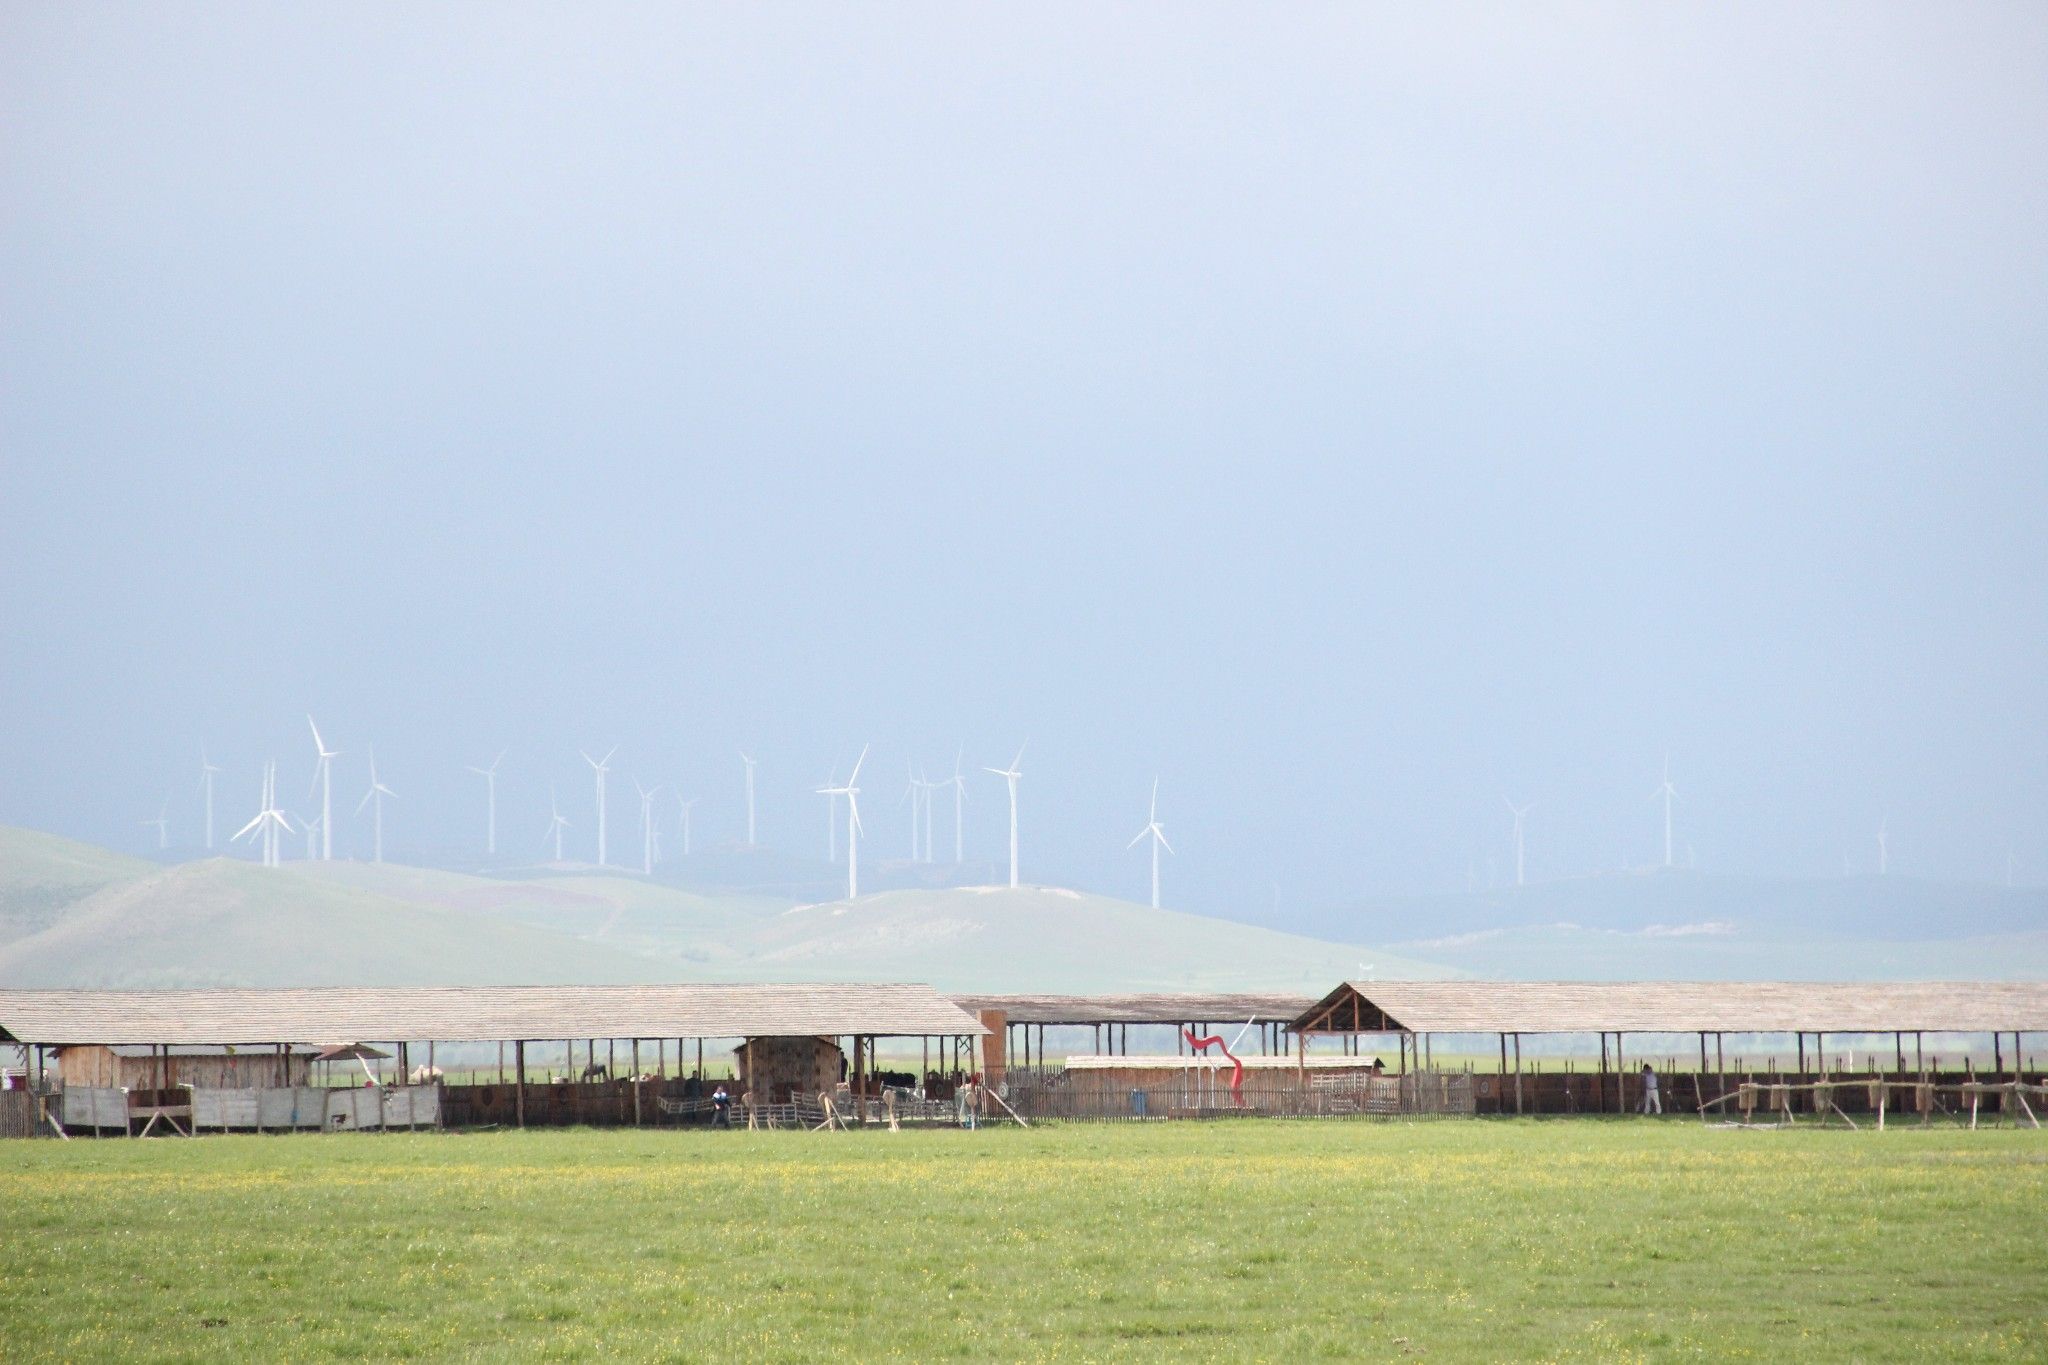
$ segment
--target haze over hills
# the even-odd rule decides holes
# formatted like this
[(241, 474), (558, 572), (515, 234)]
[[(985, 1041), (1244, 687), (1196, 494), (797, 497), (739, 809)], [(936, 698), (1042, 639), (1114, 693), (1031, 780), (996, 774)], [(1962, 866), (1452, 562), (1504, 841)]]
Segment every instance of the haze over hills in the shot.
[(895, 974), (961, 991), (1041, 990), (1055, 992), (1257, 990), (1319, 994), (1333, 982), (1367, 972), (1386, 977), (1433, 978), (1457, 974), (1437, 964), (1216, 919), (1178, 913), (1065, 889), (1028, 886), (890, 892), (793, 908), (765, 922), (754, 940), (756, 965), (790, 978), (876, 979)]
[[(1681, 871), (1617, 875), (1450, 896), (1378, 898), (1358, 908), (1302, 915), (1304, 933), (1291, 933), (1057, 888), (923, 885), (880, 890), (851, 903), (673, 884), (695, 861), (655, 878), (568, 864), (480, 874), (389, 864), (293, 861), (273, 870), (226, 858), (163, 866), (33, 831), (0, 828), (0, 985), (101, 985), (636, 981), (641, 980), (916, 980), (959, 991), (1319, 990), (1338, 977), (1475, 975), (1511, 978), (2022, 978), (2048, 975), (2048, 891), (1884, 878), (1803, 881), (1724, 877)], [(946, 870), (904, 862), (898, 880), (940, 880)], [(744, 881), (746, 859), (725, 858), (722, 879)]]
[(0, 981), (13, 986), (171, 987), (207, 985), (364, 985), (659, 981), (675, 974), (652, 959), (566, 935), (427, 906), (281, 869), (219, 859), (178, 865), (104, 887), (66, 907), (55, 924), (0, 947)]
[(1886, 876), (1812, 879), (1737, 877), (1673, 868), (1444, 895), (1376, 898), (1354, 907), (1304, 916), (1312, 932), (1348, 932), (1476, 975), (1530, 978), (1802, 979), (2030, 978), (2048, 975), (2048, 890)]
[(802, 906), (760, 895), (696, 892), (610, 870), (550, 868), (498, 878), (388, 864), (294, 862), (269, 870), (239, 860), (213, 859), (174, 866), (95, 864), (84, 846), (20, 831), (21, 857), (0, 865), (0, 885), (20, 871), (27, 887), (51, 880), (47, 867), (80, 866), (79, 885), (101, 884), (65, 904), (52, 922), (0, 940), (0, 986), (84, 985), (541, 983), (658, 980), (917, 980), (960, 991), (1190, 990), (1225, 987), (1312, 992), (1368, 968), (1382, 975), (1444, 975), (1436, 965), (1274, 931), (1053, 888), (926, 888)]
[(156, 871), (155, 864), (93, 845), (16, 827), (0, 826), (0, 945), (53, 925), (65, 907), (105, 886)]

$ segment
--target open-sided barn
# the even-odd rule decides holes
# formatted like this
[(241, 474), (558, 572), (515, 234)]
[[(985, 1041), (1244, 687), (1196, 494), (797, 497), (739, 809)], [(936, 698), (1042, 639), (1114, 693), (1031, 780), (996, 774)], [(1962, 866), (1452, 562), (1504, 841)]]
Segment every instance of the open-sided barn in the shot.
[[(924, 985), (785, 984), (779, 985), (682, 984), (649, 986), (239, 989), (140, 991), (0, 991), (0, 1040), (30, 1049), (39, 1090), (66, 1089), (71, 1111), (88, 1114), (97, 1129), (125, 1108), (186, 1131), (200, 1113), (265, 1115), (287, 1113), (295, 1126), (333, 1126), (332, 1101), (222, 1106), (200, 1096), (216, 1080), (237, 1080), (236, 1091), (300, 1087), (305, 1047), (384, 1043), (395, 1053), (401, 1077), (411, 1068), (414, 1046), (456, 1043), (496, 1043), (511, 1050), (510, 1067), (497, 1082), (434, 1088), (433, 1120), (504, 1124), (643, 1122), (664, 1111), (661, 1101), (695, 1100), (702, 1092), (704, 1041), (738, 1039), (754, 1057), (792, 1047), (807, 1052), (806, 1081), (819, 1073), (825, 1049), (853, 1057), (850, 1091), (856, 1106), (881, 1090), (873, 1066), (875, 1039), (915, 1037), (969, 1043), (984, 1033), (978, 1022)], [(211, 1056), (217, 1063), (186, 1078), (152, 1071), (147, 1089), (123, 1091), (124, 1052), (136, 1049), (165, 1058)], [(586, 1066), (572, 1077), (529, 1066), (528, 1048), (553, 1044), (568, 1058), (581, 1043)], [(285, 1057), (285, 1085), (223, 1069), (225, 1058)], [(346, 1127), (393, 1122), (389, 1103), (374, 1113), (356, 1102), (344, 1117)], [(93, 1071), (88, 1085), (61, 1070), (66, 1052)], [(410, 1125), (421, 1110), (409, 1100), (399, 1110)], [(696, 1067), (685, 1065), (685, 1044), (696, 1044)]]

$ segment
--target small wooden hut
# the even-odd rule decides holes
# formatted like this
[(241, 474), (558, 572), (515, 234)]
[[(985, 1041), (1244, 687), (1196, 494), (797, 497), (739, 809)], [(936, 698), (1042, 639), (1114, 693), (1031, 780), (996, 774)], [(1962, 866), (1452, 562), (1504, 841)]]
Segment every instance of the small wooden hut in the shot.
[(846, 1075), (846, 1055), (835, 1039), (809, 1036), (749, 1037), (735, 1050), (737, 1083), (742, 1093), (751, 1092), (757, 1103), (780, 1104), (813, 1099), (820, 1093), (832, 1091)]

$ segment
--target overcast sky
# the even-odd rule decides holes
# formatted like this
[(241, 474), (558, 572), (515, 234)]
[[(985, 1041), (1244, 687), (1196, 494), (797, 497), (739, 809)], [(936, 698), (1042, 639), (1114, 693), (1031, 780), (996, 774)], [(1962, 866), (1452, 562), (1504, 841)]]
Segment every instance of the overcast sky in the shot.
[[(482, 793), (463, 769), (505, 748), (504, 837), (539, 847), (550, 781), (588, 835), (586, 748), (621, 746), (614, 772), (697, 794), (700, 838), (738, 834), (741, 745), (761, 756), (763, 839), (809, 853), (824, 841), (819, 781), (870, 741), (870, 836), (902, 848), (904, 767), (1000, 764), (1024, 741), (1024, 877), (1142, 896), (1143, 853), (1124, 851), (1159, 774), (1170, 903), (1251, 916), (1383, 890), (1452, 889), (1511, 858), (1504, 795), (1531, 802), (1531, 877), (1573, 876), (1659, 856), (1658, 769), (1670, 751), (1681, 838), (1703, 869), (1822, 875), (1871, 866), (1887, 819), (1895, 873), (2048, 877), (2048, 11), (2037, 5), (1383, 7), (1086, 4), (1013, 6), (7, 6), (0, 14), (0, 819), (137, 849), (166, 795), (178, 843), (196, 839), (199, 746), (221, 762), (223, 823), (253, 814), (259, 763), (276, 755), (287, 805), (304, 805), (310, 709), (329, 731), (351, 808), (371, 741), (393, 788), (392, 846), (472, 839)], [(997, 854), (1002, 783), (976, 775), (969, 854)]]

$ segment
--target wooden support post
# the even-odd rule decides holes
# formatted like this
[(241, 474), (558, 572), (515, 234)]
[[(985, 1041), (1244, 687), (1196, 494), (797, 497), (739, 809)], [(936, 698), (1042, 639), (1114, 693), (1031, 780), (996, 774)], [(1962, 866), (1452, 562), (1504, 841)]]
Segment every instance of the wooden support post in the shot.
[(1608, 1049), (1607, 1034), (1604, 1030), (1599, 1034), (1601, 1051), (1600, 1064), (1599, 1083), (1602, 1089), (1600, 1097), (1600, 1108), (1605, 1109), (1605, 1082), (1608, 1071)]
[(866, 1092), (865, 1071), (866, 1048), (863, 1038), (856, 1034), (853, 1039), (854, 1059), (853, 1063), (852, 1090), (855, 1099), (856, 1117), (861, 1123), (865, 1124), (865, 1096)]
[(1803, 1080), (1806, 1072), (1805, 1049), (1805, 1036), (1803, 1032), (1795, 1033), (1796, 1045), (1797, 1071), (1799, 1079)]
[(630, 1041), (631, 1052), (633, 1119), (635, 1127), (642, 1126), (642, 1101), (639, 1058), (639, 1038)]
[(1627, 1072), (1623, 1054), (1623, 1041), (1622, 1034), (1618, 1029), (1615, 1033), (1615, 1053), (1617, 1084), (1617, 1102), (1616, 1113), (1627, 1114), (1626, 1089)]
[(516, 1040), (515, 1045), (515, 1105), (517, 1126), (522, 1129), (525, 1127), (525, 1082), (526, 1078), (525, 1045), (524, 1040)]
[(1500, 1090), (1499, 1095), (1498, 1112), (1505, 1113), (1506, 1107), (1507, 1067), (1507, 1033), (1501, 1032), (1498, 1036), (1500, 1051), (1500, 1059), (1498, 1077)]
[(1519, 1031), (1514, 1036), (1515, 1060), (1515, 1073), (1514, 1080), (1516, 1111), (1518, 1116), (1524, 1114), (1524, 1103), (1522, 1073), (1522, 1058)]

